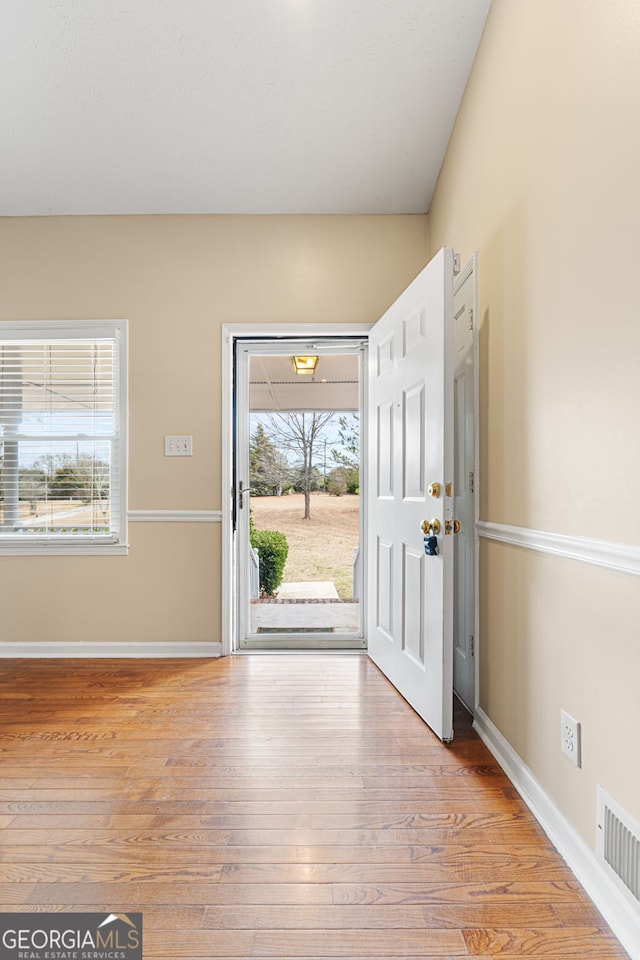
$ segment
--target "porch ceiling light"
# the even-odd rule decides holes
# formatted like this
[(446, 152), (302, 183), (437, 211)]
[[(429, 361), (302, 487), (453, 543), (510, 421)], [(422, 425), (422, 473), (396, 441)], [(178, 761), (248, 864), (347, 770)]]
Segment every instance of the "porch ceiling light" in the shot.
[(291, 358), (296, 374), (301, 375), (314, 375), (318, 360), (318, 356), (293, 356)]

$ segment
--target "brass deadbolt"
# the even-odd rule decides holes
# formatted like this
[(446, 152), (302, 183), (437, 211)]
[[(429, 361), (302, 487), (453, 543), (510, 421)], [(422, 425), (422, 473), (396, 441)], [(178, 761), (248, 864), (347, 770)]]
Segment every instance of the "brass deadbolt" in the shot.
[(434, 498), (439, 498), (441, 491), (441, 486), (439, 482), (435, 482), (430, 484), (428, 488), (428, 495)]

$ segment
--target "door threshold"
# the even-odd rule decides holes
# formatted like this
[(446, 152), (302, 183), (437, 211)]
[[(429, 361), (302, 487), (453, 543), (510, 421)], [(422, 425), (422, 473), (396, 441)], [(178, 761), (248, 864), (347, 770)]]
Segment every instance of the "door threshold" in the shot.
[(301, 647), (288, 649), (284, 648), (272, 649), (255, 647), (257, 648), (241, 648), (233, 651), (231, 655), (265, 655), (269, 656), (286, 655), (301, 655), (305, 656), (316, 655), (363, 656), (368, 656), (367, 648), (310, 648), (302, 649)]
[(281, 637), (272, 637), (246, 641), (237, 648), (241, 651), (261, 650), (282, 650), (286, 652), (298, 650), (316, 652), (325, 650), (334, 651), (356, 651), (368, 648), (364, 639), (339, 642), (332, 638), (324, 640), (314, 637), (306, 643), (299, 637)]

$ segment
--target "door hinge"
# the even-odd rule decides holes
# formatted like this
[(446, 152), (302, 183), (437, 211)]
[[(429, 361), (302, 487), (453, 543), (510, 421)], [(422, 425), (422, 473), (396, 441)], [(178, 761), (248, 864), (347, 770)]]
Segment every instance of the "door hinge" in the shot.
[(461, 270), (461, 259), (460, 254), (454, 252), (453, 257), (453, 272), (454, 276), (459, 274)]
[(469, 489), (472, 494), (474, 491), (475, 478), (474, 477), (474, 472), (470, 471), (469, 474)]
[(469, 637), (469, 655), (474, 658), (475, 652), (475, 643), (474, 636), (472, 635), (470, 636)]
[(472, 332), (474, 325), (474, 320), (473, 309), (469, 307), (468, 312), (468, 330)]

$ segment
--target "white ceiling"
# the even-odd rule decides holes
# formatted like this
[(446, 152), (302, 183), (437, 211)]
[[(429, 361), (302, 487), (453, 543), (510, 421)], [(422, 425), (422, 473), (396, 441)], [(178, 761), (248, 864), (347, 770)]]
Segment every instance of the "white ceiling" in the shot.
[(251, 412), (289, 412), (324, 411), (357, 412), (359, 408), (359, 355), (325, 354), (320, 356), (313, 376), (296, 374), (290, 356), (272, 356), (254, 355), (250, 357), (249, 408)]
[(0, 215), (172, 213), (422, 213), (426, 212), (491, 0), (3, 0), (0, 9)]

